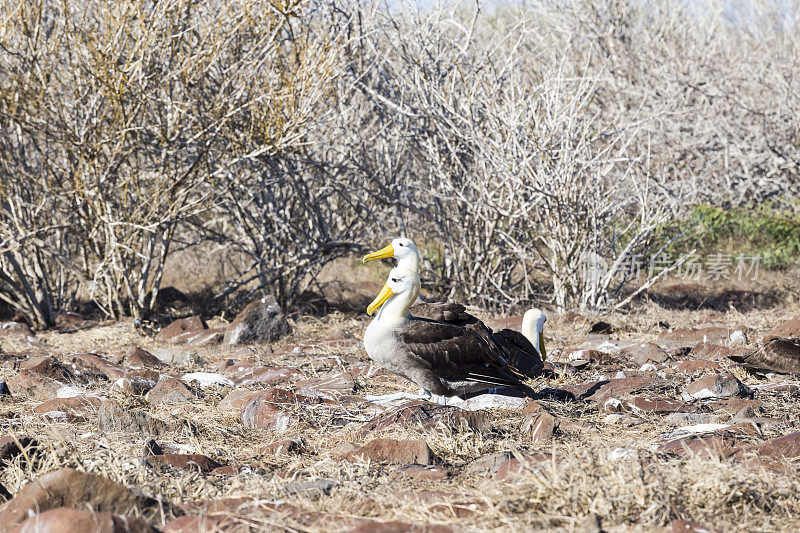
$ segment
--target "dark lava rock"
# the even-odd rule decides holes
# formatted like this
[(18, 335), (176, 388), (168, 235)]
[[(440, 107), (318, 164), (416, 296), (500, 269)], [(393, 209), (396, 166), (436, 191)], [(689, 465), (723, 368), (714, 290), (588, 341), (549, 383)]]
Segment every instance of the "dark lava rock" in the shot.
[(275, 298), (270, 296), (248, 304), (229, 326), (224, 338), (224, 344), (231, 345), (238, 345), (274, 341), (289, 333), (291, 328)]

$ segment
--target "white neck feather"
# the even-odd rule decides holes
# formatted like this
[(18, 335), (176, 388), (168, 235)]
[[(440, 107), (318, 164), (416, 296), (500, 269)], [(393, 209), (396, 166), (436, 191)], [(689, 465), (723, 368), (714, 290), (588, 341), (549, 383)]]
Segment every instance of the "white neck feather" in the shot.
[(419, 257), (418, 253), (410, 253), (398, 259), (397, 268), (405, 268), (415, 273), (419, 274)]
[(409, 310), (419, 293), (419, 289), (396, 294), (387, 300), (379, 309), (374, 320), (383, 325), (390, 325), (398, 323), (409, 317)]
[(537, 350), (539, 350), (539, 338), (543, 328), (543, 322), (536, 319), (537, 317), (532, 313), (525, 313), (521, 329), (522, 334), (526, 337)]

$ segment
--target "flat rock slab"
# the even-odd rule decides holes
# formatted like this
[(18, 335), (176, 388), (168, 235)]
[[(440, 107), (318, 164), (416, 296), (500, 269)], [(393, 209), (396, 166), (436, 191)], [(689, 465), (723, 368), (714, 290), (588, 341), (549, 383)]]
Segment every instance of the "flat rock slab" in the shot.
[(344, 454), (339, 458), (351, 462), (367, 462), (397, 464), (401, 465), (410, 464), (416, 464), (427, 465), (432, 464), (434, 457), (433, 453), (424, 439), (410, 440), (400, 440), (379, 438), (371, 441), (355, 450)]
[(685, 374), (692, 375), (707, 372), (717, 372), (722, 371), (722, 366), (715, 361), (702, 359), (690, 359), (680, 363), (674, 368), (679, 372)]
[(185, 344), (191, 346), (203, 346), (217, 344), (221, 343), (224, 337), (226, 330), (225, 328), (211, 328), (198, 331), (188, 331), (174, 336), (169, 339), (170, 344)]
[(188, 332), (194, 333), (209, 329), (204, 320), (199, 316), (191, 316), (193, 317), (179, 319), (172, 322), (164, 328), (156, 335), (155, 340), (161, 342), (170, 342), (177, 337)]
[(729, 342), (730, 338), (730, 332), (727, 328), (715, 326), (705, 327), (679, 328), (662, 332), (657, 341), (658, 345), (674, 348), (693, 348), (701, 343), (710, 343), (721, 344)]
[(725, 346), (708, 342), (703, 342), (694, 346), (689, 353), (689, 357), (693, 358), (714, 361), (726, 361), (731, 355), (735, 353), (733, 349)]
[(181, 514), (168, 504), (149, 497), (136, 494), (125, 486), (98, 475), (84, 473), (68, 467), (46, 474), (31, 482), (18, 492), (13, 499), (0, 506), (0, 531), (4, 532), (23, 522), (32, 514), (62, 507), (75, 508), (89, 506), (95, 511), (140, 516), (147, 520), (156, 519), (160, 514), (162, 508), (168, 515)]
[(146, 368), (157, 369), (162, 367), (163, 363), (155, 356), (151, 353), (139, 347), (133, 347), (122, 355), (121, 359), (124, 365), (129, 368)]
[(121, 378), (127, 373), (123, 367), (112, 362), (103, 357), (93, 354), (86, 353), (71, 356), (68, 364), (70, 365), (73, 375), (84, 378), (82, 381), (112, 381)]
[(32, 410), (34, 413), (54, 421), (82, 422), (96, 416), (102, 401), (99, 397), (81, 395), (70, 398), (60, 398), (52, 399), (35, 406)]
[(186, 402), (193, 400), (196, 396), (182, 381), (172, 378), (160, 380), (145, 396), (146, 401), (151, 404), (156, 405), (163, 403), (172, 404)]
[(81, 532), (104, 533), (158, 533), (158, 531), (142, 519), (132, 516), (64, 507), (60, 507), (33, 515), (15, 529), (13, 533), (66, 533)]
[(655, 343), (638, 343), (624, 348), (619, 351), (619, 355), (640, 365), (648, 363), (662, 363), (669, 359), (669, 354)]
[(766, 342), (774, 338), (796, 338), (800, 337), (800, 315), (799, 315), (777, 326), (768, 332), (763, 337), (763, 342)]
[(22, 399), (43, 401), (58, 397), (60, 392), (66, 385), (53, 379), (28, 370), (22, 370), (21, 372), (7, 380), (6, 384), (11, 393), (14, 398)]
[(778, 466), (782, 464), (789, 464), (789, 462), (800, 458), (800, 432), (795, 432), (784, 436), (772, 439), (759, 444), (756, 444), (745, 447), (738, 451), (738, 456), (755, 455), (761, 459), (768, 459), (773, 465)]
[(719, 398), (735, 397), (744, 398), (749, 398), (753, 396), (753, 391), (740, 382), (734, 375), (729, 372), (723, 372), (704, 376), (690, 383), (683, 389), (682, 398), (688, 401), (700, 399)]
[(303, 373), (296, 369), (284, 367), (268, 367), (254, 363), (239, 362), (229, 366), (223, 369), (221, 373), (230, 380), (237, 386), (247, 386), (255, 384), (274, 384), (290, 380), (291, 379), (303, 376)]

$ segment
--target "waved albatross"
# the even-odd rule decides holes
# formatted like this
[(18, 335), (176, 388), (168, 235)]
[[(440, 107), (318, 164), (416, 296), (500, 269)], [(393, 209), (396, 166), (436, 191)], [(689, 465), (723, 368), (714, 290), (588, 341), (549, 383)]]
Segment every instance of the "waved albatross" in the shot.
[[(503, 346), (506, 352), (506, 362), (515, 370), (529, 377), (537, 377), (542, 375), (543, 363), (546, 357), (543, 330), (547, 317), (540, 309), (529, 309), (524, 313), (521, 333), (507, 328), (494, 332), (475, 316), (468, 313), (462, 304), (438, 302), (432, 303), (423, 301), (418, 298), (409, 310), (412, 316), (457, 325), (473, 330), (481, 336), (490, 336), (495, 343)], [(407, 238), (397, 238), (384, 248), (364, 256), (361, 263), (392, 257), (397, 259), (397, 267), (412, 271), (419, 276), (420, 253), (414, 242)]]
[(734, 354), (727, 356), (732, 360), (741, 364), (745, 369), (760, 374), (775, 373), (800, 375), (800, 338), (772, 337), (760, 349), (744, 354)]
[(475, 330), (456, 325), (412, 316), (409, 311), (420, 290), (420, 282), (416, 273), (405, 268), (397, 267), (391, 270), (386, 283), (380, 293), (367, 309), (368, 315), (378, 312), (365, 331), (364, 345), (369, 357), (383, 367), (412, 381), (422, 388), (421, 396), (446, 404), (446, 398), (476, 392), (494, 386), (508, 386), (519, 390), (528, 396), (535, 397), (535, 392), (521, 381), (505, 361), (506, 350), (487, 336)]

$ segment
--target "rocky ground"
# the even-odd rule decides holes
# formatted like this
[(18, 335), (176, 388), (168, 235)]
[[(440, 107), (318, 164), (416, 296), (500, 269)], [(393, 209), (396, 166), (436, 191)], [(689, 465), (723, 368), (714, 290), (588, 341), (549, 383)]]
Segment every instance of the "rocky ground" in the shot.
[[(0, 531), (356, 531), (360, 532), (537, 531), (800, 531), (800, 477), (795, 466), (800, 454), (800, 383), (793, 375), (750, 375), (727, 357), (757, 348), (766, 333), (784, 323), (782, 333), (800, 336), (799, 310), (780, 305), (746, 312), (670, 311), (652, 304), (631, 314), (596, 317), (551, 314), (546, 331), (553, 377), (529, 383), (543, 395), (538, 401), (511, 398), (504, 407), (478, 409), (480, 402), (448, 407), (413, 401), (383, 407), (367, 400), (369, 395), (418, 390), (414, 385), (369, 363), (360, 341), (368, 317), (333, 314), (295, 319), (291, 334), (271, 343), (229, 344), (248, 336), (234, 324), (190, 318), (171, 325), (154, 337), (135, 331), (131, 322), (99, 324), (75, 315), (63, 315), (56, 330), (34, 333), (21, 324), (0, 323), (0, 514)], [(488, 320), (493, 327), (520, 327), (520, 316)]]

